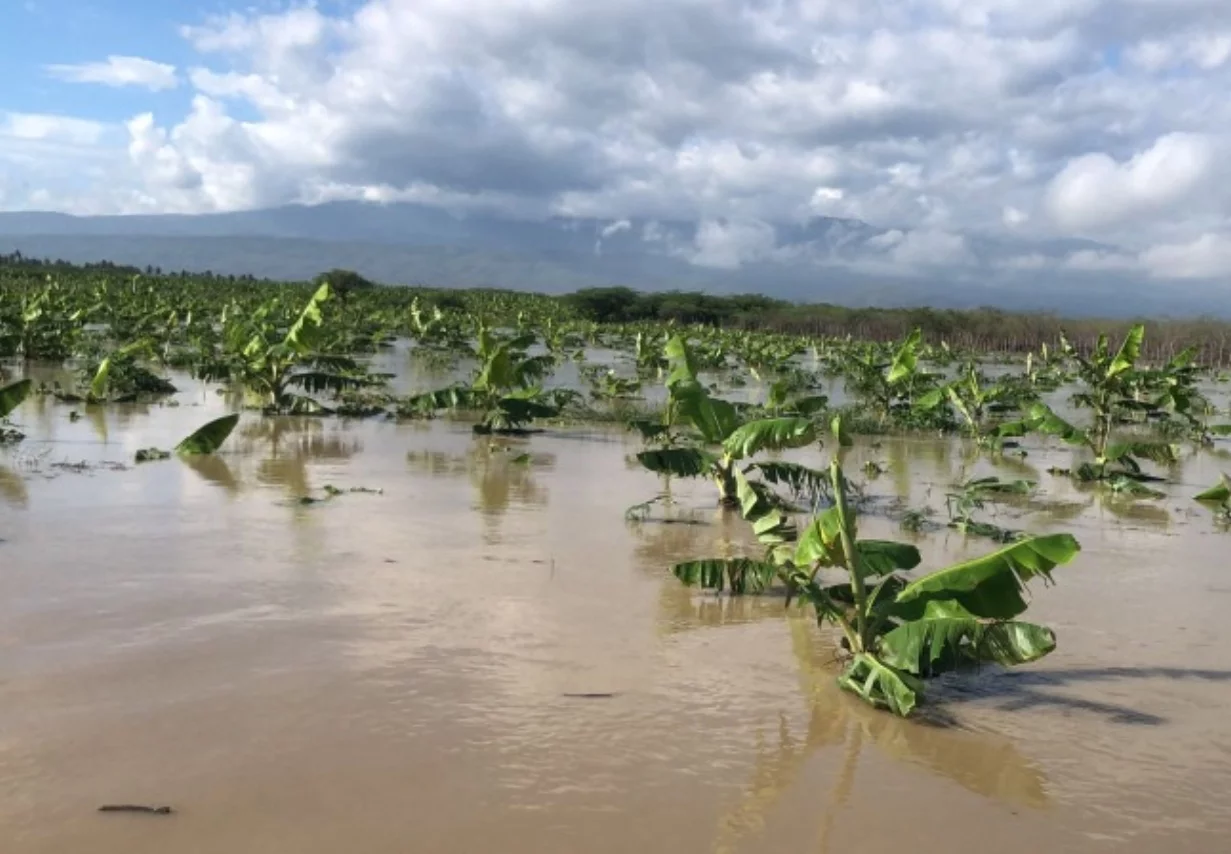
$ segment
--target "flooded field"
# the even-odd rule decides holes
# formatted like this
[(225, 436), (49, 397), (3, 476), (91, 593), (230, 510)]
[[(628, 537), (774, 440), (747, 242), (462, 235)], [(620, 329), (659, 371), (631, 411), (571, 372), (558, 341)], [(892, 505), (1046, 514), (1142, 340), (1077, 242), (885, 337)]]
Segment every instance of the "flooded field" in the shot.
[[(1055, 627), (1060, 647), (1040, 664), (962, 677), (935, 690), (925, 714), (908, 721), (869, 708), (836, 687), (833, 640), (776, 599), (723, 599), (686, 590), (669, 574), (670, 563), (717, 552), (747, 526), (716, 508), (709, 484), (675, 483), (671, 521), (626, 522), (624, 509), (659, 492), (659, 480), (626, 459), (638, 445), (621, 431), (558, 428), (520, 440), (475, 438), (463, 423), (245, 417), (220, 455), (132, 465), (136, 449), (169, 446), (227, 405), (212, 389), (187, 381), (173, 406), (75, 407), (34, 396), (13, 416), (29, 438), (0, 455), (0, 845), (4, 854), (210, 854), (226, 852), (627, 852), (910, 851), (1225, 852), (1231, 844), (1231, 649), (1229, 538), (1190, 497), (1231, 463), (1209, 451), (1173, 468), (1164, 501), (1136, 502), (1084, 492), (1044, 471), (1068, 463), (1069, 452), (1039, 452), (998, 470), (949, 439), (887, 439), (851, 449), (849, 470), (875, 459), (886, 472), (863, 483), (872, 507), (927, 504), (942, 511), (947, 485), (980, 472), (1039, 479), (1039, 495), (998, 510), (997, 523), (1033, 531), (1072, 531), (1084, 549), (1032, 603), (1031, 617)], [(929, 568), (994, 547), (945, 529), (915, 537)], [(97, 813), (102, 803), (173, 804), (172, 817)], [(875, 508), (862, 521), (869, 536), (911, 538)]]

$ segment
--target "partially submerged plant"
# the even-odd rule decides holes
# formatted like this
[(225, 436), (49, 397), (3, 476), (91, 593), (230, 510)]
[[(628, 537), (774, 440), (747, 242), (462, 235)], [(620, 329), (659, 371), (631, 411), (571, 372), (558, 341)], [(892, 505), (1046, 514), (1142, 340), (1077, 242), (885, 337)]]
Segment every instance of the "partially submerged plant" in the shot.
[(1212, 509), (1216, 520), (1222, 524), (1231, 524), (1231, 479), (1224, 472), (1220, 477), (1219, 483), (1194, 496), (1194, 500), (1207, 505)]
[[(741, 471), (740, 465), (763, 451), (774, 451), (808, 446), (818, 441), (816, 426), (811, 418), (796, 416), (745, 419), (736, 404), (713, 396), (698, 378), (698, 370), (691, 348), (681, 336), (669, 339), (664, 351), (671, 369), (667, 381), (669, 404), (662, 424), (635, 422), (644, 437), (661, 445), (636, 454), (638, 461), (646, 468), (660, 474), (682, 477), (709, 477), (718, 487), (720, 504), (731, 507), (738, 506), (736, 473)], [(746, 470), (757, 469), (774, 482), (789, 482), (797, 488), (819, 480), (818, 473), (796, 463), (751, 463)]]
[(1011, 542), (1022, 537), (1022, 532), (1004, 528), (991, 523), (973, 518), (974, 512), (985, 509), (986, 503), (1000, 497), (1028, 495), (1035, 487), (1034, 482), (1025, 480), (1003, 481), (997, 477), (991, 476), (971, 480), (956, 486), (952, 492), (946, 494), (946, 507), (950, 518), (949, 527), (967, 534), (972, 534), (1003, 542)]
[(186, 456), (209, 454), (216, 452), (231, 434), (239, 420), (239, 414), (231, 414), (212, 420), (181, 441), (176, 447), (176, 453)]
[(196, 374), (203, 379), (237, 381), (258, 399), (264, 409), (271, 412), (305, 414), (328, 410), (314, 395), (333, 393), (378, 384), (382, 381), (364, 371), (352, 357), (325, 350), (323, 307), (332, 297), (329, 283), (319, 287), (288, 328), (279, 323), (278, 300), (270, 300), (251, 314), (225, 313), (224, 332), (221, 349), (203, 358), (196, 366)]
[(519, 433), (535, 419), (557, 417), (567, 404), (578, 397), (577, 392), (567, 389), (543, 390), (541, 382), (551, 371), (555, 361), (551, 355), (530, 356), (527, 351), (536, 342), (533, 333), (503, 337), (481, 324), (478, 334), (476, 353), (479, 364), (469, 385), (456, 385), (411, 397), (399, 407), (399, 413), (405, 415), (426, 415), (442, 409), (469, 411), (481, 413), (480, 421), (474, 426), (475, 433)]
[(33, 382), (29, 379), (23, 379), (0, 388), (0, 444), (20, 442), (25, 436), (19, 431), (6, 425), (7, 418), (29, 395), (33, 387)]
[(789, 595), (812, 606), (819, 624), (833, 623), (841, 632), (847, 663), (837, 682), (871, 704), (904, 716), (910, 714), (922, 697), (924, 679), (988, 662), (1008, 666), (1035, 661), (1055, 649), (1055, 635), (1049, 628), (1017, 619), (1027, 610), (1026, 584), (1036, 577), (1050, 582), (1052, 569), (1075, 558), (1080, 546), (1070, 534), (1026, 537), (993, 553), (911, 580), (901, 573), (920, 564), (919, 550), (907, 544), (858, 538), (855, 513), (846, 500), (846, 480), (837, 459), (829, 470), (835, 503), (798, 532), (793, 523), (739, 477), (740, 508), (766, 549), (762, 558), (741, 557), (685, 562), (674, 567), (674, 575), (687, 585), (736, 593), (758, 593), (777, 581), (785, 586)]
[(1144, 326), (1139, 324), (1131, 328), (1116, 353), (1110, 351), (1106, 336), (1100, 336), (1093, 352), (1089, 357), (1083, 356), (1065, 340), (1064, 351), (1077, 365), (1077, 376), (1083, 387), (1073, 398), (1074, 403), (1090, 411), (1090, 422), (1083, 427), (1076, 426), (1062, 418), (1045, 404), (1038, 402), (1031, 407), (1026, 425), (1031, 430), (1058, 437), (1068, 444), (1087, 449), (1093, 457), (1093, 462), (1083, 462), (1073, 473), (1082, 481), (1106, 481), (1125, 493), (1147, 494), (1154, 491), (1136, 489), (1130, 483), (1158, 479), (1144, 473), (1140, 462), (1175, 463), (1178, 449), (1170, 443), (1134, 439), (1113, 441), (1116, 429), (1121, 426), (1141, 423), (1149, 413), (1162, 411), (1159, 405), (1145, 398), (1142, 372), (1136, 369), (1144, 335)]

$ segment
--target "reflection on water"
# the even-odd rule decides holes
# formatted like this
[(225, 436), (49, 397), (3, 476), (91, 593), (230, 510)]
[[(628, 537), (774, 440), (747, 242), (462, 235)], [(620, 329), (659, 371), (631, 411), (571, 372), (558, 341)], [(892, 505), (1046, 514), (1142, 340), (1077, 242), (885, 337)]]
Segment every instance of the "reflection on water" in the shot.
[(28, 493), (23, 478), (16, 472), (6, 466), (0, 465), (0, 498), (13, 507), (24, 508), (28, 500)]
[(556, 455), (547, 453), (534, 453), (527, 442), (476, 436), (470, 446), (461, 454), (436, 451), (413, 451), (406, 453), (407, 466), (413, 472), (435, 477), (466, 476), (475, 489), (476, 507), (484, 516), (493, 518), (501, 516), (512, 506), (530, 508), (546, 506), (548, 493), (536, 479), (536, 472), (551, 472), (555, 465)]
[[(597, 442), (579, 432), (508, 440), (474, 437), (464, 425), (245, 416), (222, 454), (127, 467), (48, 471), (55, 460), (129, 460), (137, 447), (169, 447), (227, 404), (187, 382), (176, 406), (82, 411), (36, 398), (16, 418), (31, 436), (20, 452), (0, 452), (0, 663), (0, 784), (0, 836), (5, 854), (156, 854), (267, 849), (309, 854), (407, 851), (624, 852), (900, 850), (944, 838), (948, 850), (974, 850), (992, 838), (1004, 854), (1042, 850), (1151, 853), (1164, 849), (1217, 852), (1231, 829), (1231, 728), (1226, 719), (1226, 542), (1206, 513), (1182, 514), (1195, 485), (1215, 482), (1220, 460), (1207, 454), (1185, 459), (1163, 502), (1135, 501), (1086, 490), (1045, 473), (1072, 460), (1067, 449), (1032, 448), (1027, 458), (988, 459), (959, 442), (884, 437), (846, 452), (874, 507), (938, 505), (955, 481), (992, 474), (1039, 480), (1038, 494), (997, 508), (1015, 528), (1074, 531), (1084, 553), (1035, 594), (1031, 617), (1056, 628), (1060, 648), (1046, 661), (1010, 673), (990, 672), (937, 686), (928, 718), (907, 723), (869, 709), (836, 688), (832, 647), (803, 616), (785, 617), (782, 599), (697, 596), (668, 575), (671, 563), (699, 557), (754, 553), (758, 546), (738, 517), (715, 506), (711, 483), (673, 480), (672, 501), (640, 524), (625, 521), (624, 509), (657, 493), (661, 482), (626, 461), (633, 446), (617, 433)], [(946, 531), (918, 539), (928, 569), (990, 550), (987, 542)], [(102, 800), (171, 801), (182, 811), (169, 822), (112, 821), (93, 812)], [(382, 489), (288, 512), (286, 499), (320, 494), (325, 485)], [(895, 520), (872, 512), (860, 524), (865, 537), (901, 538)], [(880, 478), (861, 477), (867, 459), (887, 466)], [(787, 456), (817, 466), (822, 456), (809, 448)], [(567, 699), (574, 692), (611, 693), (609, 699)]]
[(720, 817), (714, 850), (717, 854), (741, 850), (741, 840), (764, 829), (767, 817), (786, 794), (796, 787), (808, 764), (823, 759), (824, 748), (840, 747), (840, 759), (831, 791), (816, 803), (817, 841), (814, 851), (831, 852), (834, 827), (850, 797), (861, 756), (868, 745), (898, 761), (917, 764), (971, 792), (1010, 805), (1034, 808), (1047, 807), (1046, 781), (1039, 769), (1023, 758), (1007, 738), (939, 725), (905, 721), (873, 711), (844, 694), (833, 681), (834, 648), (818, 640), (808, 618), (794, 617), (787, 620), (803, 698), (808, 710), (806, 726), (797, 735), (786, 716), (781, 716), (776, 736), (767, 740), (758, 733), (753, 771), (738, 805)]

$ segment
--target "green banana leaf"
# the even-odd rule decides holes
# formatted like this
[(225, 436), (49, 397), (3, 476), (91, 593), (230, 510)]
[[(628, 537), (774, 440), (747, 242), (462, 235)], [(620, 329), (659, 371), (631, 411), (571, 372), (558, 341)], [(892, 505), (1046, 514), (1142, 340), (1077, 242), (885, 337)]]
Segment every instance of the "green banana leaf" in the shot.
[(210, 454), (215, 452), (227, 439), (239, 421), (239, 414), (232, 414), (214, 420), (204, 425), (176, 446), (176, 452), (182, 455)]
[(1056, 643), (1054, 633), (1046, 627), (1019, 621), (981, 621), (955, 603), (934, 601), (928, 604), (923, 618), (902, 624), (888, 632), (879, 639), (878, 655), (886, 665), (928, 678), (964, 666), (992, 662), (1008, 667), (1038, 660), (1054, 650)]
[(922, 683), (910, 674), (882, 663), (873, 656), (865, 653), (859, 653), (852, 658), (847, 668), (837, 681), (841, 687), (856, 694), (872, 705), (886, 709), (902, 717), (908, 716), (915, 708), (918, 696), (923, 690)]
[(888, 385), (895, 385), (908, 378), (915, 373), (917, 366), (917, 351), (922, 338), (921, 329), (914, 329), (897, 352), (887, 376)]
[(894, 616), (907, 621), (923, 618), (929, 603), (936, 601), (957, 603), (976, 618), (1004, 620), (1011, 619), (1022, 613), (1027, 607), (1023, 594), (1025, 584), (1037, 576), (1049, 581), (1051, 570), (1072, 560), (1081, 550), (1074, 536), (1067, 534), (1053, 534), (1022, 539), (990, 554), (946, 568), (911, 582), (895, 598), (892, 611)]
[(1055, 436), (1072, 445), (1085, 445), (1089, 442), (1084, 432), (1058, 416), (1050, 407), (1042, 403), (1035, 403), (1029, 411), (1029, 421), (1033, 429), (1042, 433)]
[(23, 379), (0, 389), (0, 419), (7, 417), (22, 403), (33, 389), (33, 382), (29, 379)]
[(805, 418), (785, 417), (758, 420), (747, 423), (737, 428), (728, 435), (723, 443), (724, 451), (735, 460), (751, 457), (764, 450), (779, 450), (806, 446), (816, 441), (815, 429), (812, 420)]
[(728, 559), (706, 559), (690, 561), (677, 564), (673, 567), (673, 573), (684, 585), (721, 592), (728, 588), (732, 594), (739, 595), (760, 593), (768, 587), (777, 575), (779, 569), (773, 564), (741, 557)]
[(830, 487), (829, 477), (827, 473), (796, 463), (772, 461), (752, 464), (746, 470), (759, 472), (765, 482), (786, 487), (795, 495), (814, 499), (828, 494)]
[(696, 477), (708, 474), (717, 460), (711, 453), (693, 448), (665, 448), (663, 449), (651, 449), (637, 453), (636, 458), (646, 468), (657, 473), (681, 477)]
[(1107, 372), (1107, 377), (1112, 378), (1132, 369), (1138, 360), (1145, 332), (1144, 324), (1136, 324), (1127, 334), (1117, 354)]
[(1231, 479), (1225, 473), (1220, 475), (1220, 482), (1214, 486), (1207, 489), (1194, 496), (1194, 500), (1200, 501), (1217, 502), (1226, 502), (1231, 500)]

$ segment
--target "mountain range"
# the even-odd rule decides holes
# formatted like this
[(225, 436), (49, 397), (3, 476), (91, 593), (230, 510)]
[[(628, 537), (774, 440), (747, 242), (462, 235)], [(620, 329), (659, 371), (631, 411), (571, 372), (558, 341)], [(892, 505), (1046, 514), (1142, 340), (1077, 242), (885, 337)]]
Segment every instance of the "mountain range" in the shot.
[(785, 299), (862, 306), (995, 307), (1092, 316), (1209, 315), (1231, 317), (1231, 298), (1202, 288), (1166, 287), (1122, 272), (1015, 269), (994, 262), (1011, 257), (1060, 259), (1080, 250), (1114, 251), (1113, 247), (1080, 240), (1014, 241), (966, 235), (957, 258), (923, 257), (913, 266), (908, 255), (899, 255), (897, 264), (884, 263), (885, 250), (902, 244), (904, 233), (854, 220), (818, 217), (803, 223), (748, 223), (576, 218), (520, 219), (492, 213), (454, 214), (436, 207), (410, 203), (333, 202), (237, 212), (194, 215), (75, 216), (48, 212), (0, 212), (0, 251), (78, 262), (106, 260), (133, 265), (298, 280), (332, 268), (352, 269), (378, 282), (449, 287), (486, 286), (559, 293), (593, 286), (624, 285), (642, 290), (683, 289), (719, 293), (758, 292)]

